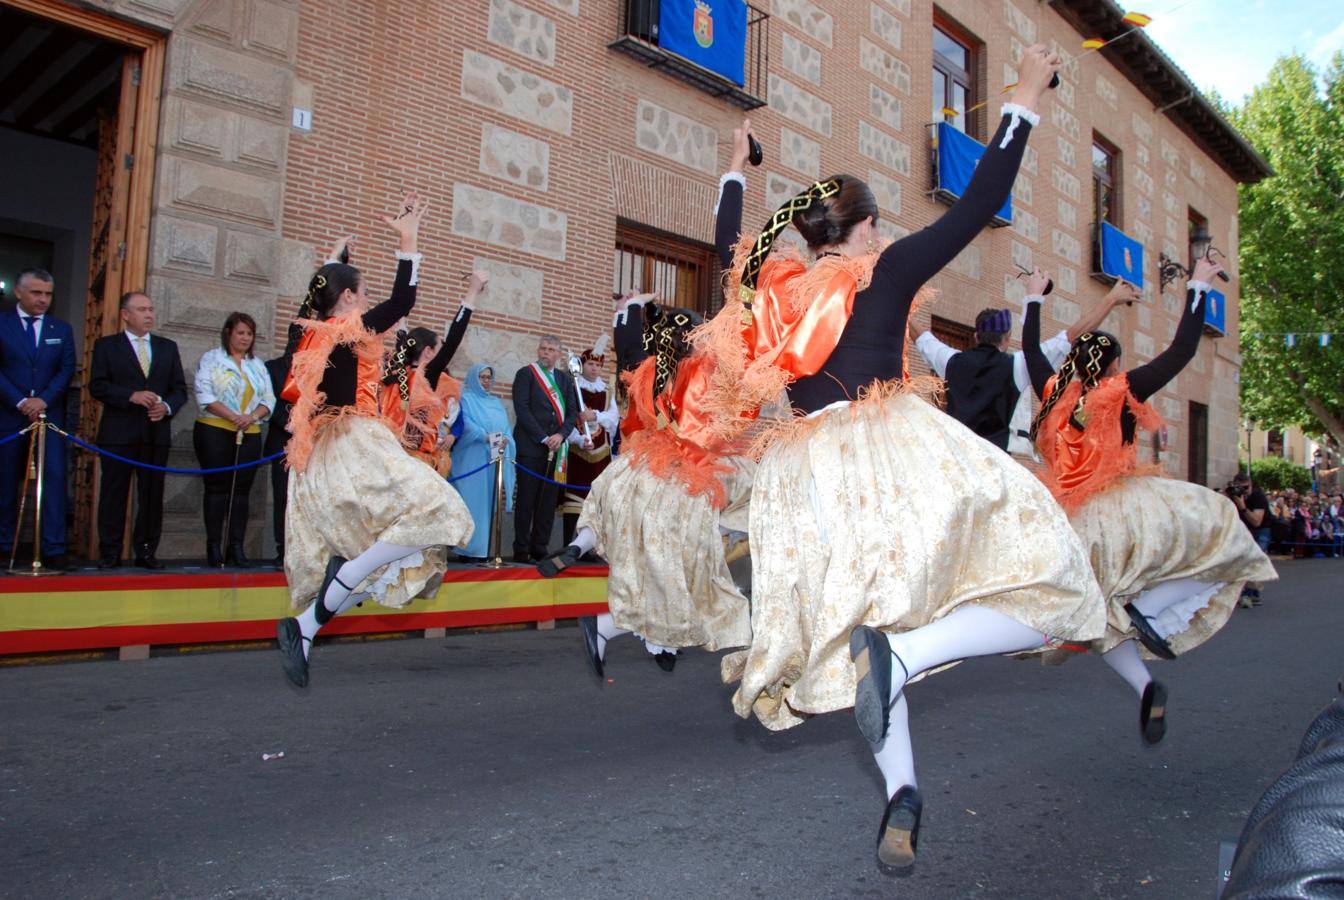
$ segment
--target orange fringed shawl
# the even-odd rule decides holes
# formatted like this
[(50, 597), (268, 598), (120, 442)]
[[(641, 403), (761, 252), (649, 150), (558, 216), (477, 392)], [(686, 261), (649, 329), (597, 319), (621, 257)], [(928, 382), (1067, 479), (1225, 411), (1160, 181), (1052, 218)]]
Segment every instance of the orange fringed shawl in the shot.
[[(301, 472), (305, 469), (318, 433), (333, 421), (346, 415), (358, 415), (380, 419), (381, 369), (383, 348), (381, 337), (365, 328), (362, 322), (362, 310), (356, 310), (339, 317), (325, 320), (302, 319), (297, 322), (306, 333), (291, 363), (291, 376), (300, 395), (292, 407), (288, 428), (292, 435), (286, 447), (286, 463), (292, 471)], [(330, 353), (338, 345), (349, 346), (354, 352), (359, 368), (354, 406), (329, 407), (320, 386), (328, 366)]]
[[(721, 510), (727, 503), (725, 488), (717, 476), (731, 471), (719, 458), (735, 453), (735, 447), (715, 435), (705, 411), (705, 400), (715, 366), (713, 359), (701, 354), (695, 354), (681, 361), (672, 383), (655, 402), (652, 393), (656, 362), (654, 357), (647, 358), (633, 371), (622, 376), (627, 388), (629, 409), (621, 424), (624, 449), (634, 461), (644, 464), (658, 477), (683, 484), (690, 495), (705, 495), (715, 510)], [(676, 414), (665, 427), (658, 427), (659, 411), (669, 419), (667, 400)]]
[[(692, 332), (692, 345), (717, 361), (704, 406), (712, 433), (722, 440), (736, 440), (751, 428), (761, 407), (776, 401), (791, 381), (818, 373), (832, 355), (851, 316), (856, 295), (869, 286), (881, 251), (854, 257), (824, 256), (808, 268), (794, 247), (778, 247), (762, 267), (749, 314), (742, 298), (741, 276), (754, 239), (745, 234), (736, 247), (734, 263), (725, 279), (726, 306), (709, 322)], [(921, 288), (911, 306), (910, 317), (931, 292)], [(909, 379), (908, 363), (902, 374)], [(905, 340), (909, 344), (908, 319)]]
[[(1093, 496), (1104, 490), (1121, 477), (1158, 471), (1157, 465), (1139, 466), (1135, 444), (1122, 442), (1121, 413), (1127, 404), (1141, 428), (1151, 431), (1161, 427), (1164, 420), (1153, 407), (1137, 400), (1130, 391), (1127, 375), (1108, 377), (1087, 393), (1079, 419), (1085, 426), (1082, 431), (1069, 421), (1081, 397), (1082, 383), (1075, 380), (1068, 385), (1040, 428), (1037, 443), (1045, 468), (1042, 479), (1065, 511), (1071, 515)], [(1051, 394), (1056, 376), (1047, 383), (1046, 396)]]

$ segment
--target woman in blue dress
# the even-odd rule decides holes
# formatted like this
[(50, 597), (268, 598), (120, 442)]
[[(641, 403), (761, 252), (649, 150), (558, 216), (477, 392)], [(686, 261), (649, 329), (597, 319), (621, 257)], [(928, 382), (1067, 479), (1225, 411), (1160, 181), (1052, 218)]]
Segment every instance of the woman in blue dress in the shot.
[[(491, 460), (489, 435), (501, 434), (506, 444), (506, 458), (512, 461), (516, 452), (507, 413), (501, 400), (489, 393), (493, 381), (494, 367), (486, 364), (476, 364), (470, 368), (462, 386), (460, 419), (463, 431), (452, 448), (452, 472), (456, 477), (470, 472)], [(495, 481), (493, 469), (486, 470), (453, 482), (471, 513), (475, 528), (469, 543), (455, 549), (459, 555), (470, 560), (483, 560), (488, 553), (492, 519), (495, 507)], [(511, 510), (515, 474), (513, 466), (505, 464), (504, 487), (507, 508)]]

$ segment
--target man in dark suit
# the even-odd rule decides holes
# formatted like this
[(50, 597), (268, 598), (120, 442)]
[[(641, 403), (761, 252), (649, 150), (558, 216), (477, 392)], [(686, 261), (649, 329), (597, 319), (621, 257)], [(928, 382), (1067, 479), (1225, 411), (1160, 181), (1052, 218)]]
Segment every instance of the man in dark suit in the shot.
[[(292, 359), (288, 354), (265, 362), (270, 377), (276, 401), (275, 408), (268, 421), (268, 428), (263, 448), (263, 456), (270, 456), (285, 449), (290, 436), (287, 427), (292, 405), (281, 397)], [(282, 457), (270, 463), (271, 471), (273, 526), (276, 545), (276, 555), (274, 563), (278, 568), (283, 566), (285, 535), (285, 519), (287, 503), (288, 471), (285, 467), (286, 460)]]
[[(94, 345), (89, 378), (90, 394), (104, 405), (97, 437), (98, 446), (126, 458), (159, 466), (166, 465), (171, 439), (171, 418), (187, 401), (186, 385), (177, 345), (171, 340), (150, 334), (155, 322), (152, 300), (142, 292), (128, 292), (119, 301), (123, 332), (100, 338)], [(155, 556), (162, 529), (164, 474), (102, 456), (98, 517), (100, 569), (119, 566), (128, 492), (133, 471), (135, 476), (138, 502), (132, 537), (136, 565), (149, 569), (162, 569)]]
[[(0, 314), (0, 437), (11, 435), (25, 427), (45, 413), (49, 422), (65, 428), (66, 392), (75, 369), (74, 335), (70, 325), (47, 314), (53, 298), (54, 279), (47, 271), (32, 269), (20, 273), (14, 286), (18, 304), (13, 313)], [(46, 443), (42, 513), (41, 553), (46, 567), (57, 570), (67, 570), (65, 527), (66, 511), (66, 441), (54, 434), (48, 434)], [(29, 437), (0, 445), (0, 552), (7, 563), (15, 539), (16, 511), (19, 487), (27, 460)]]
[[(566, 447), (566, 438), (576, 425), (578, 404), (573, 379), (558, 363), (562, 346), (554, 335), (540, 337), (537, 363), (522, 368), (515, 375), (511, 392), (516, 418), (514, 433), (518, 464), (553, 479)], [(524, 564), (547, 558), (558, 497), (558, 487), (520, 471), (516, 484), (514, 561)]]

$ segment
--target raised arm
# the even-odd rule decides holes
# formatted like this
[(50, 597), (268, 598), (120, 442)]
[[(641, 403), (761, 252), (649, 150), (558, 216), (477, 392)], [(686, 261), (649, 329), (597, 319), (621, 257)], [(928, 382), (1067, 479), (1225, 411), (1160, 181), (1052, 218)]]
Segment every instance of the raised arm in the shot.
[(1040, 341), (1042, 296), (1027, 296), (1024, 306), (1022, 333), (1022, 350), (1030, 378), (1031, 388), (1038, 400), (1043, 398), (1046, 386), (1054, 370), (1042, 349)]
[(1139, 299), (1140, 293), (1138, 287), (1120, 278), (1112, 287), (1105, 297), (1087, 309), (1067, 332), (1070, 345), (1083, 334), (1097, 329), (1113, 309), (1122, 303), (1131, 304)]
[(916, 347), (923, 356), (930, 367), (938, 377), (946, 377), (946, 367), (951, 360), (959, 351), (951, 347), (940, 340), (929, 331), (924, 331), (916, 338)]
[(473, 312), (476, 299), (489, 282), (489, 273), (482, 271), (475, 271), (470, 275), (468, 289), (461, 305), (435, 355), (427, 365), (425, 371), (427, 381), (431, 388), (437, 388), (440, 377), (447, 368), (460, 345), (463, 339)]
[(382, 333), (390, 329), (409, 314), (415, 303), (421, 256), (418, 251), (418, 232), (427, 204), (417, 193), (406, 194), (401, 212), (395, 216), (383, 216), (383, 221), (398, 235), (399, 249), (396, 255), (398, 265), (391, 297), (365, 312), (361, 320), (366, 328), (377, 333)]
[(745, 118), (741, 126), (733, 131), (733, 152), (729, 170), (720, 178), (719, 197), (716, 206), (715, 244), (722, 268), (728, 269), (732, 264), (735, 249), (741, 230), (745, 184), (744, 174), (748, 162), (749, 146), (750, 120)]
[(1018, 86), (1010, 102), (1004, 105), (1001, 120), (964, 193), (942, 217), (931, 225), (891, 245), (882, 255), (879, 265), (901, 269), (903, 282), (918, 287), (943, 268), (973, 240), (1007, 199), (1017, 174), (1030, 132), (1039, 121), (1038, 108), (1041, 96), (1060, 63), (1059, 57), (1040, 44), (1024, 51)]
[(1143, 401), (1155, 394), (1182, 370), (1194, 357), (1198, 351), (1203, 327), (1206, 301), (1212, 279), (1223, 270), (1220, 264), (1205, 258), (1197, 263), (1188, 285), (1181, 318), (1172, 344), (1151, 361), (1128, 372), (1130, 390), (1138, 400)]

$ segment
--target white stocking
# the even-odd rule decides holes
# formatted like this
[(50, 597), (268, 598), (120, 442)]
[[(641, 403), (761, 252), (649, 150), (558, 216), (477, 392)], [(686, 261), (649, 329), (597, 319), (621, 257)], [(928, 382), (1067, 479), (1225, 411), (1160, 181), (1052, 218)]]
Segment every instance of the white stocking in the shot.
[(1135, 640), (1127, 640), (1108, 651), (1102, 654), (1102, 660), (1118, 674), (1134, 689), (1141, 699), (1145, 688), (1153, 679), (1141, 657)]
[(596, 535), (593, 529), (587, 526), (583, 526), (576, 533), (570, 542), (570, 546), (578, 548), (580, 557), (586, 553), (593, 551), (596, 545)]
[(1216, 583), (1187, 578), (1168, 581), (1155, 585), (1144, 591), (1131, 603), (1147, 617), (1154, 618), (1174, 604), (1202, 592), (1208, 591)]
[(886, 635), (892, 650), (901, 662), (893, 660), (892, 698), (898, 694), (907, 678), (929, 669), (960, 659), (1035, 649), (1044, 643), (1044, 635), (997, 611), (972, 605), (963, 605), (943, 618), (911, 631)]
[(908, 721), (908, 706), (903, 693), (891, 708), (889, 729), (886, 738), (879, 744), (874, 746), (874, 758), (885, 780), (887, 798), (892, 797), (903, 785), (917, 786), (913, 762), (913, 756)]
[(613, 616), (609, 612), (596, 615), (597, 632), (603, 639), (599, 647), (599, 656), (604, 660), (607, 643), (612, 639), (631, 632), (615, 626)]
[[(307, 640), (301, 642), (305, 658), (309, 658), (312, 639), (315, 637), (321, 626), (316, 620), (316, 602), (314, 602), (297, 617), (301, 633)], [(371, 597), (370, 594), (363, 592), (349, 594), (334, 613), (333, 617), (342, 613)]]
[(378, 541), (354, 559), (348, 561), (340, 567), (336, 576), (321, 599), (326, 609), (335, 613), (347, 608), (343, 605), (353, 590), (377, 569), (422, 551), (425, 547), (398, 545)]

